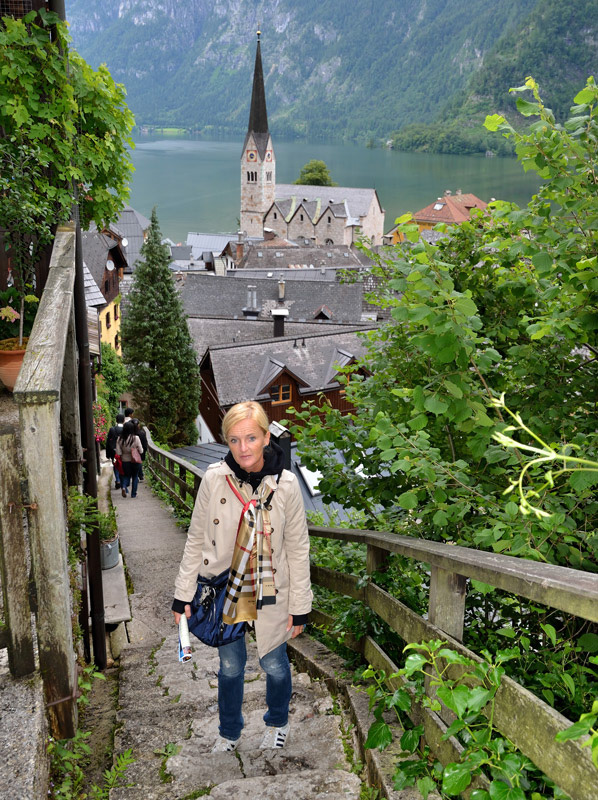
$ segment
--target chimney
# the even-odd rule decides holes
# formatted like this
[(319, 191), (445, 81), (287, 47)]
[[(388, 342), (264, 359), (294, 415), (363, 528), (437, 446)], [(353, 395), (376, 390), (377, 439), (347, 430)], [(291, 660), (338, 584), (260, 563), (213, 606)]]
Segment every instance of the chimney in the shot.
[(236, 264), (238, 265), (243, 258), (244, 250), (244, 232), (239, 230), (238, 235), (236, 246)]
[(247, 288), (247, 301), (246, 305), (242, 310), (244, 316), (248, 319), (257, 319), (259, 312), (257, 305), (257, 299), (256, 286), (248, 285)]

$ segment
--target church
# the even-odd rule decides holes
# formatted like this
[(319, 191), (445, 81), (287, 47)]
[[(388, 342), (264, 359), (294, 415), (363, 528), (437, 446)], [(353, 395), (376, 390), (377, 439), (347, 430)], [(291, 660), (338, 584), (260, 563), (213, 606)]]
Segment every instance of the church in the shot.
[(351, 246), (364, 236), (373, 246), (382, 245), (385, 214), (375, 189), (285, 184), (276, 184), (276, 159), (268, 124), (261, 52), (260, 32), (258, 31), (251, 103), (248, 128), (241, 157), (241, 198), (240, 221), (241, 230), (250, 238), (264, 238), (264, 228), (273, 231), (280, 238), (303, 244)]

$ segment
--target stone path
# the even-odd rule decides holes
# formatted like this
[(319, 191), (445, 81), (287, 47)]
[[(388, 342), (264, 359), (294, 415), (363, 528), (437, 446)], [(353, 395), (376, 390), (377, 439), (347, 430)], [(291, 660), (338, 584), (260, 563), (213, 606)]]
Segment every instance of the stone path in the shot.
[(265, 677), (259, 667), (255, 643), (249, 639), (244, 708), (245, 726), (237, 753), (211, 754), (210, 749), (217, 736), (217, 651), (196, 641), (193, 660), (184, 665), (178, 662), (178, 638), (170, 609), (174, 581), (186, 538), (169, 512), (142, 482), (136, 499), (122, 498), (119, 491), (111, 490), (117, 512), (121, 547), (135, 593), (130, 596), (132, 621), (112, 641), (113, 654), (121, 656), (118, 723), (115, 739), (115, 756), (130, 747), (136, 760), (126, 773), (131, 787), (111, 790), (110, 800), (190, 800), (207, 795), (214, 800), (310, 800), (321, 797), (330, 800), (359, 800), (362, 780), (352, 772), (344, 750), (340, 717), (324, 684), (310, 679), (306, 673), (293, 673), (294, 692), (291, 703), (291, 730), (287, 746), (281, 751), (259, 751), (264, 724), (261, 718), (265, 710)]

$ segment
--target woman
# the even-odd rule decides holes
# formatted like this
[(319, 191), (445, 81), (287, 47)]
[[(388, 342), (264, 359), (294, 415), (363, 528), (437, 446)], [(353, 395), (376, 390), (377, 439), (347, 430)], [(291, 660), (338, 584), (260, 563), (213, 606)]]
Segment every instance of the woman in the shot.
[[(228, 624), (246, 621), (254, 626), (260, 664), (266, 675), (266, 728), (261, 748), (284, 748), (289, 729), (288, 716), (292, 685), (286, 642), (303, 632), (312, 601), (309, 570), (309, 539), (300, 487), (294, 475), (283, 468), (283, 451), (270, 440), (268, 419), (261, 405), (253, 401), (234, 405), (223, 418), (222, 432), (230, 451), (223, 461), (209, 466), (201, 482), (175, 587), (175, 598), (172, 608), (177, 626), (181, 615), (191, 616), (190, 602), (195, 594), (197, 574), (212, 578), (232, 566), (242, 578), (241, 586), (227, 589), (223, 621)], [(232, 752), (237, 748), (244, 723), (242, 713), (246, 649), (244, 637), (219, 648), (220, 668), (218, 675), (219, 736), (211, 752)]]
[(140, 455), (143, 451), (142, 443), (139, 436), (137, 427), (131, 420), (124, 424), (121, 432), (117, 439), (116, 448), (116, 453), (121, 456), (123, 466), (124, 474), (121, 478), (121, 492), (123, 497), (127, 496), (129, 485), (131, 485), (131, 497), (136, 498), (141, 464), (134, 461), (132, 455), (132, 450), (135, 448)]

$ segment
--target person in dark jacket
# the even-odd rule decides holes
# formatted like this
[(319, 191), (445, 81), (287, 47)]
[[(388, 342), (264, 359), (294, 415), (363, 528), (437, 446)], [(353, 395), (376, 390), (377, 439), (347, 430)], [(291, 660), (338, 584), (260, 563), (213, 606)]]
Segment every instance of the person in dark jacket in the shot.
[(106, 457), (110, 459), (112, 463), (116, 489), (121, 488), (121, 476), (115, 463), (116, 447), (116, 441), (122, 430), (125, 419), (124, 414), (120, 413), (116, 417), (116, 425), (115, 425), (109, 429), (106, 440)]
[[(136, 427), (138, 435), (142, 444), (143, 450), (142, 455), (141, 453), (142, 463), (145, 459), (148, 445), (147, 436), (141, 425), (140, 421), (136, 418), (132, 418), (131, 420)], [(143, 467), (143, 463), (139, 465), (139, 480), (142, 481), (144, 480)]]

